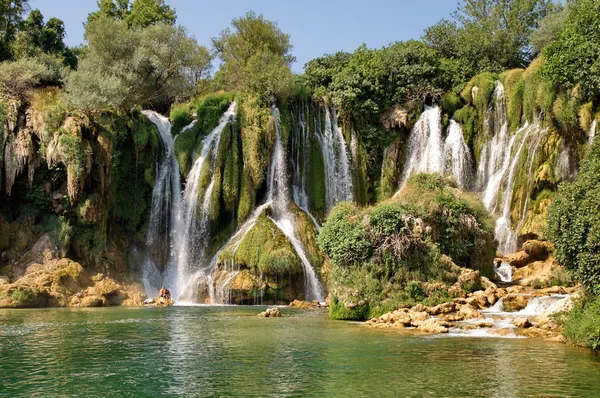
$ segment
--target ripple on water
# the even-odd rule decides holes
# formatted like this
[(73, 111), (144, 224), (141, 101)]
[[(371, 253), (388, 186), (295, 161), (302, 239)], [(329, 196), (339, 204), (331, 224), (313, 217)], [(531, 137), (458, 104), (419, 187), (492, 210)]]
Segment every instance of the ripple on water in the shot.
[(220, 396), (225, 395), (258, 396), (396, 396), (400, 393), (409, 396), (593, 396), (600, 390), (600, 362), (597, 356), (562, 345), (532, 340), (510, 339), (445, 338), (398, 334), (365, 328), (353, 323), (328, 320), (326, 311), (280, 308), (284, 318), (268, 319), (255, 317), (266, 307), (175, 307), (171, 308), (109, 309), (89, 311), (65, 310), (0, 311), (0, 372), (5, 395), (14, 396), (147, 396), (174, 395)]

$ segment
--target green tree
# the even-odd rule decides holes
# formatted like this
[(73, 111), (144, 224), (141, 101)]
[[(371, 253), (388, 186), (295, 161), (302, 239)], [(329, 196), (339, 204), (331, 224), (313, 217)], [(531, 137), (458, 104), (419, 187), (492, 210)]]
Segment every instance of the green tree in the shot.
[(212, 39), (213, 45), (223, 63), (218, 78), (226, 89), (247, 91), (258, 95), (264, 100), (268, 100), (273, 94), (284, 98), (291, 89), (293, 82), (293, 77), (290, 67), (295, 60), (291, 52), (293, 48), (289, 41), (289, 35), (283, 33), (274, 22), (264, 19), (262, 15), (257, 15), (253, 12), (248, 12), (245, 16), (232, 21), (233, 30), (227, 29), (221, 32), (220, 36)]
[(83, 51), (77, 71), (69, 75), (66, 82), (67, 97), (73, 105), (86, 110), (96, 110), (108, 108), (118, 108), (127, 110), (136, 105), (141, 105), (165, 108), (177, 97), (192, 93), (198, 79), (206, 75), (210, 69), (210, 60), (207, 49), (198, 45), (195, 39), (188, 36), (184, 28), (160, 23), (141, 29), (131, 30), (125, 22), (104, 17), (99, 17), (89, 22), (86, 28), (87, 47)]
[(100, 17), (104, 17), (112, 19), (126, 22), (129, 27), (138, 29), (161, 23), (170, 25), (174, 25), (176, 21), (176, 12), (162, 0), (134, 0), (132, 4), (130, 0), (97, 0), (99, 10), (88, 15), (87, 24)]
[(535, 53), (538, 54), (547, 46), (551, 43), (557, 40), (569, 16), (571, 9), (572, 1), (568, 1), (565, 5), (559, 4), (553, 4), (550, 12), (540, 21), (540, 25), (532, 34), (530, 38), (530, 44)]
[(464, 0), (452, 15), (453, 21), (443, 20), (425, 30), (424, 41), (437, 49), (446, 57), (459, 59), (470, 75), (485, 71), (491, 71), (498, 72), (506, 68), (522, 67), (531, 61), (535, 53), (529, 43), (529, 38), (538, 27), (541, 19), (547, 14), (551, 1), (547, 0)]
[(62, 58), (65, 65), (75, 68), (77, 59), (74, 53), (65, 44), (63, 40), (66, 34), (64, 24), (62, 20), (55, 18), (50, 18), (46, 24), (42, 13), (37, 9), (30, 12), (27, 19), (21, 25), (21, 29), (16, 35), (13, 46), (13, 53), (17, 58), (26, 57), (34, 57), (38, 56), (42, 53), (56, 56)]
[(583, 160), (579, 176), (576, 181), (561, 185), (552, 205), (549, 210), (547, 225), (547, 235), (554, 244), (556, 249), (556, 258), (560, 264), (566, 267), (577, 279), (581, 280), (586, 288), (595, 294), (600, 295), (600, 140), (595, 139), (591, 147)]
[(0, 0), (0, 61), (11, 59), (12, 55), (11, 46), (19, 27), (22, 22), (23, 17), (29, 7), (29, 0)]
[(584, 95), (596, 98), (600, 98), (600, 48), (600, 3), (596, 0), (574, 0), (568, 18), (561, 33), (556, 41), (550, 44), (544, 49), (543, 54), (547, 60), (542, 71), (555, 82), (570, 88), (580, 83)]

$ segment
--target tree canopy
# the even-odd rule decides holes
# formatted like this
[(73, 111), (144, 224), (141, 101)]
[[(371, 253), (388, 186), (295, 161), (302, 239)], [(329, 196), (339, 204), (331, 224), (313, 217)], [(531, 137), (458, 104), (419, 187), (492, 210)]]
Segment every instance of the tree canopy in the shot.
[(135, 30), (129, 29), (126, 22), (101, 16), (88, 23), (86, 33), (88, 44), (82, 53), (78, 70), (67, 77), (66, 89), (70, 102), (76, 107), (89, 110), (112, 108), (129, 109), (133, 106), (140, 105), (160, 107), (166, 105), (179, 96), (188, 95), (194, 92), (195, 84), (210, 71), (210, 56), (207, 49), (198, 45), (195, 39), (188, 36), (184, 28), (161, 23)]
[(265, 100), (274, 95), (285, 96), (290, 90), (293, 82), (293, 78), (290, 66), (296, 60), (291, 53), (293, 47), (290, 43), (289, 36), (281, 31), (275, 22), (266, 20), (262, 15), (257, 15), (253, 12), (248, 12), (245, 16), (232, 21), (232, 29), (224, 29), (219, 36), (212, 39), (213, 45), (218, 55), (223, 63), (217, 77), (224, 88), (231, 90), (239, 90), (251, 92)]
[(551, 78), (554, 82), (571, 88), (578, 84), (581, 86), (584, 95), (596, 98), (600, 97), (600, 50), (600, 3), (596, 0), (577, 0), (572, 3), (569, 14), (563, 29), (558, 36), (557, 40), (547, 45), (543, 53), (547, 61), (544, 67), (544, 73)]
[(468, 76), (485, 71), (499, 72), (504, 69), (522, 67), (528, 64), (533, 58), (535, 51), (529, 44), (529, 38), (538, 27), (542, 18), (548, 13), (551, 4), (551, 0), (465, 0), (452, 15), (453, 20), (443, 20), (425, 30), (423, 40), (441, 52), (445, 57), (458, 59), (466, 70)]
[(98, 4), (99, 10), (88, 15), (88, 24), (100, 17), (104, 17), (125, 22), (131, 28), (143, 28), (160, 23), (174, 25), (176, 21), (176, 12), (162, 0), (132, 0), (98, 0)]

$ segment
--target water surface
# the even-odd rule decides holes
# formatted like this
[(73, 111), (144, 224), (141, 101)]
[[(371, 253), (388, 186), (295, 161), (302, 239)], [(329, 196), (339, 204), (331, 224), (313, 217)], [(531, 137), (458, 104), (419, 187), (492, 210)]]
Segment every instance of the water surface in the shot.
[(441, 397), (490, 396), (596, 397), (600, 395), (600, 359), (595, 354), (560, 344), (526, 339), (472, 338), (408, 335), (392, 330), (369, 329), (357, 323), (328, 320), (326, 311), (281, 308), (284, 318), (256, 318), (265, 307), (223, 307), (210, 307), (0, 310), (0, 396), (71, 396), (75, 397), (158, 396), (374, 396)]

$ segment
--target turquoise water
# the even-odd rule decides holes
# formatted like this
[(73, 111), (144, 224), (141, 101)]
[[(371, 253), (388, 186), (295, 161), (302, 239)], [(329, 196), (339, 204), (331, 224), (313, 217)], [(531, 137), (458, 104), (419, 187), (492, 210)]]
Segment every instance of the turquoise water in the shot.
[(265, 307), (174, 307), (156, 308), (0, 310), (0, 396), (139, 397), (176, 396), (363, 396), (452, 397), (491, 396), (600, 397), (600, 358), (593, 353), (559, 344), (526, 339), (473, 338), (407, 335), (395, 331), (369, 329), (355, 323), (328, 320), (325, 311), (281, 309), (284, 318), (256, 318)]

